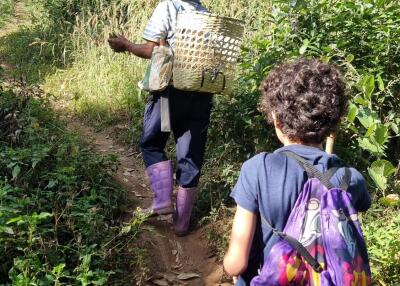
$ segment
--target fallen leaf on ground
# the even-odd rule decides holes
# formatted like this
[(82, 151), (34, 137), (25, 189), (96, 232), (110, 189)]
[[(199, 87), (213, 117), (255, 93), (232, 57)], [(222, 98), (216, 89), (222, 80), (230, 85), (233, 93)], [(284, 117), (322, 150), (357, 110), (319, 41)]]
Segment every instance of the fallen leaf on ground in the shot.
[(180, 280), (187, 280), (195, 278), (200, 278), (200, 275), (196, 273), (190, 272), (192, 273), (181, 273), (176, 277)]
[(127, 171), (122, 174), (125, 176), (132, 176), (130, 172)]
[(152, 283), (159, 286), (169, 286), (169, 284), (167, 280), (161, 279), (154, 279), (156, 280), (151, 280)]
[(171, 282), (175, 281), (176, 275), (167, 273), (164, 273), (163, 275), (164, 279), (168, 280), (168, 282), (173, 283)]
[(135, 196), (139, 198), (146, 198), (147, 196), (141, 194), (134, 191), (132, 191)]

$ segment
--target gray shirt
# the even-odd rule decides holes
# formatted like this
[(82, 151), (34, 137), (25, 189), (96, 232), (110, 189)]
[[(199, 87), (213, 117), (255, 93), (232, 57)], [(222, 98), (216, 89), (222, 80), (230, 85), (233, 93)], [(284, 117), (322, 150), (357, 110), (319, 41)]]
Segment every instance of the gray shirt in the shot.
[(184, 11), (190, 11), (207, 12), (207, 10), (200, 2), (200, 0), (185, 1), (181, 0), (168, 0), (162, 2), (157, 6), (150, 19), (144, 31), (143, 36), (145, 40), (157, 42), (161, 39), (166, 39), (170, 46), (174, 49), (175, 45), (175, 29), (177, 20), (177, 16), (179, 12)]

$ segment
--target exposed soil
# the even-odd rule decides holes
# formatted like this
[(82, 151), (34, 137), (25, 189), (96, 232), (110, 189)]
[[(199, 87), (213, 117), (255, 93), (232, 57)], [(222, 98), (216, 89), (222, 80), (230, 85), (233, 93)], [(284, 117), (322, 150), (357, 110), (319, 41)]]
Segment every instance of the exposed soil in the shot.
[[(24, 2), (22, 1), (18, 1), (15, 6), (14, 15), (13, 17), (10, 17), (9, 21), (6, 26), (2, 27), (0, 30), (0, 38), (4, 37), (11, 33), (15, 31), (20, 27), (25, 25), (29, 25), (30, 21), (29, 20), (29, 16), (25, 8)], [(12, 67), (7, 63), (7, 59), (5, 55), (0, 54), (0, 68), (4, 69), (6, 71), (11, 71)]]
[(29, 24), (29, 16), (25, 8), (24, 2), (23, 1), (20, 1), (16, 2), (14, 13), (14, 17), (10, 17), (9, 21), (5, 27), (1, 28), (0, 33), (0, 37), (2, 37), (16, 30), (16, 28), (20, 27), (20, 26)]
[[(193, 231), (188, 235), (184, 237), (176, 237), (173, 230), (172, 219), (172, 215), (167, 216), (162, 216), (158, 218), (150, 219), (149, 224), (154, 227), (155, 233), (146, 233), (141, 237), (142, 241), (150, 253), (151, 264), (150, 266), (153, 279), (149, 281), (150, 285), (211, 285), (232, 285), (223, 278), (222, 267), (216, 262), (216, 258), (209, 252), (204, 234), (201, 228)], [(151, 204), (152, 195), (149, 188), (147, 178), (140, 154), (136, 153), (128, 146), (122, 146), (117, 143), (105, 132), (96, 132), (91, 128), (75, 121), (69, 123), (70, 128), (77, 130), (87, 140), (91, 143), (98, 152), (105, 154), (113, 153), (119, 156), (119, 166), (114, 176), (116, 180), (128, 193), (137, 203), (131, 206), (131, 213), (138, 207), (145, 208)], [(178, 275), (184, 273), (192, 276), (199, 275), (199, 277), (188, 280), (178, 280)], [(163, 284), (169, 280), (171, 284)]]
[[(152, 277), (146, 285), (194, 285), (205, 285), (209, 286), (218, 285), (232, 285), (224, 279), (222, 268), (208, 250), (207, 241), (202, 230), (198, 228), (185, 237), (176, 237), (173, 230), (172, 221), (172, 215), (148, 220), (149, 224), (154, 227), (154, 232), (145, 232), (141, 237), (141, 244), (148, 249), (150, 256), (150, 268)], [(141, 156), (129, 146), (120, 145), (105, 132), (97, 132), (74, 119), (65, 117), (69, 127), (79, 132), (85, 140), (89, 142), (97, 152), (105, 154), (117, 154), (120, 159), (118, 168), (114, 175), (115, 180), (124, 188), (127, 193), (128, 201), (135, 201), (130, 206), (127, 213), (133, 213), (137, 207), (145, 208), (151, 204), (152, 198)], [(23, 2), (19, 1), (16, 6), (14, 18), (0, 32), (0, 38), (5, 36), (15, 31), (22, 25), (29, 24), (29, 20)], [(4, 79), (12, 71), (13, 67), (7, 63), (7, 55), (0, 55), (0, 65), (5, 71)], [(61, 108), (57, 112), (62, 113)]]

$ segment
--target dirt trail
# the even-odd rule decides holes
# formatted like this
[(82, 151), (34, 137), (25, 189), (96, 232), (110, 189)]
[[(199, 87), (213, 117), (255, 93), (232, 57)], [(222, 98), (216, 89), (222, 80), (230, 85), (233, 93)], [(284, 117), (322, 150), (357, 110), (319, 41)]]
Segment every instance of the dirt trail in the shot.
[(30, 22), (28, 13), (27, 13), (25, 5), (23, 1), (17, 1), (15, 7), (14, 16), (9, 19), (9, 21), (6, 26), (0, 29), (0, 37), (2, 37), (14, 31), (19, 27), (23, 25), (28, 25)]
[[(216, 258), (211, 255), (207, 247), (206, 240), (201, 229), (195, 230), (185, 237), (176, 237), (173, 230), (172, 221), (172, 215), (149, 220), (155, 231), (150, 233), (146, 232), (141, 238), (142, 244), (148, 249), (151, 261), (150, 265), (152, 277), (147, 284), (163, 286), (172, 285), (191, 285), (195, 286), (202, 285), (210, 286), (219, 285), (227, 286), (232, 284), (224, 281), (222, 267), (216, 262)], [(120, 159), (118, 168), (114, 175), (115, 180), (126, 190), (129, 200), (136, 201), (137, 205), (132, 204), (127, 213), (131, 213), (138, 207), (144, 208), (150, 205), (152, 197), (140, 154), (133, 152), (132, 148), (118, 144), (105, 132), (96, 132), (90, 127), (84, 125), (68, 117), (66, 121), (70, 128), (79, 132), (85, 140), (89, 142), (97, 152), (105, 154), (117, 154)], [(0, 30), (0, 38), (16, 31), (20, 26), (29, 24), (29, 17), (22, 0), (16, 3), (15, 15), (6, 26)], [(3, 79), (9, 79), (13, 68), (7, 61), (7, 55), (0, 55), (0, 67), (4, 69)], [(197, 275), (199, 275), (190, 279), (182, 279)], [(64, 110), (58, 110), (61, 114)]]
[[(14, 16), (10, 17), (9, 21), (5, 26), (0, 29), (0, 38), (2, 38), (14, 32), (22, 26), (29, 25), (30, 23), (29, 16), (24, 3), (23, 1), (17, 1), (15, 7)], [(1, 55), (0, 53), (0, 68), (4, 69), (5, 71), (9, 72), (13, 69), (12, 68), (7, 62), (7, 60), (6, 55)]]
[[(173, 230), (172, 221), (172, 215), (151, 219), (149, 223), (154, 227), (155, 233), (146, 234), (141, 238), (146, 247), (149, 251), (151, 259), (151, 268), (154, 279), (149, 281), (150, 285), (187, 285), (222, 285), (227, 286), (232, 284), (223, 281), (223, 273), (222, 268), (208, 250), (206, 243), (206, 239), (201, 229), (197, 229), (185, 237), (176, 237)], [(91, 143), (98, 152), (105, 154), (116, 154), (120, 157), (119, 166), (114, 177), (134, 199), (138, 202), (137, 206), (146, 207), (150, 205), (152, 196), (150, 192), (144, 168), (140, 154), (136, 153), (128, 146), (123, 146), (116, 143), (110, 138), (106, 132), (94, 132), (92, 128), (81, 124), (77, 122), (71, 122), (70, 127), (78, 131), (87, 140)], [(190, 274), (197, 274), (201, 277), (188, 280), (179, 280), (178, 275), (183, 273)], [(132, 213), (136, 206), (132, 206)], [(164, 284), (169, 280), (171, 284)]]

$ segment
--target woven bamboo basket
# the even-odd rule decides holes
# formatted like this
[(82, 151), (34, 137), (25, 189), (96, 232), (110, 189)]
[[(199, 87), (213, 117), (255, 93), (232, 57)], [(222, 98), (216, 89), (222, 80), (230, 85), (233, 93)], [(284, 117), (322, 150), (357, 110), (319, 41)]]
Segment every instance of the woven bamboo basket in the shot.
[(173, 84), (175, 88), (182, 90), (228, 94), (231, 92), (236, 73), (236, 65), (240, 52), (240, 47), (244, 31), (244, 27), (243, 22), (230, 18), (217, 16), (209, 13), (193, 12), (179, 13), (176, 30), (176, 39), (175, 54), (173, 72)]

